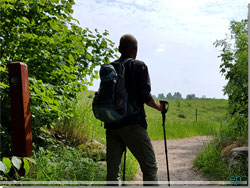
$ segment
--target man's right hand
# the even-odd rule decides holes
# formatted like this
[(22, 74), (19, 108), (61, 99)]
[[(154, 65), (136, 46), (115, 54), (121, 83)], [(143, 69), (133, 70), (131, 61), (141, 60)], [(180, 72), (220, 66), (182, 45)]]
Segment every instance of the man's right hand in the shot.
[(156, 101), (152, 98), (147, 104), (146, 102), (147, 105), (153, 108), (157, 109), (157, 110), (162, 112), (164, 109), (164, 104), (160, 104), (162, 103)]

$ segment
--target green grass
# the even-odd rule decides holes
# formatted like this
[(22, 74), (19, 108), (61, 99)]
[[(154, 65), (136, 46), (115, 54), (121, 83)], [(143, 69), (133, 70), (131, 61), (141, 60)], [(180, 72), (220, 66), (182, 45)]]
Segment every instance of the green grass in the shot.
[[(204, 175), (208, 177), (211, 181), (230, 181), (230, 178), (239, 177), (241, 178), (241, 181), (248, 181), (248, 157), (240, 159), (240, 163), (230, 168), (229, 165), (230, 159), (221, 157), (221, 152), (225, 147), (230, 145), (233, 143), (237, 143), (239, 147), (248, 145), (248, 140), (245, 135), (240, 136), (242, 137), (237, 137), (233, 131), (230, 122), (224, 123), (217, 127), (217, 131), (215, 133), (214, 140), (210, 143), (208, 145), (204, 150), (204, 151), (199, 153), (196, 158), (194, 162), (194, 166), (198, 167)], [(246, 135), (248, 135), (248, 131), (246, 131)], [(224, 143), (229, 142), (226, 144)]]
[(212, 142), (207, 146), (203, 152), (198, 154), (195, 161), (194, 160), (194, 165), (198, 167), (201, 171), (213, 180), (215, 181), (218, 180), (223, 180), (228, 181), (229, 179), (228, 173), (227, 171), (228, 169), (225, 160), (220, 157), (220, 152), (221, 148), (216, 148), (215, 146), (216, 142)]
[[(216, 121), (221, 121), (227, 118), (227, 109), (228, 101), (223, 99), (201, 99), (197, 100), (168, 100), (169, 104), (169, 109), (167, 115), (168, 119), (173, 120), (185, 120), (196, 121), (196, 108), (197, 110), (197, 121), (205, 121), (209, 120)], [(149, 107), (145, 106), (147, 115), (149, 118), (153, 117), (160, 116), (159, 112)], [(186, 118), (179, 117), (179, 115), (184, 115), (185, 117)]]
[[(127, 181), (132, 180), (134, 176), (135, 176), (138, 170), (139, 164), (131, 152), (127, 149), (126, 159), (126, 163), (125, 180)], [(124, 154), (122, 158), (121, 169), (121, 180), (123, 179), (123, 175), (124, 161)]]
[(36, 152), (35, 152), (33, 157), (36, 161), (36, 164), (31, 167), (29, 175), (22, 180), (43, 181), (75, 181), (79, 180), (86, 181), (104, 181), (106, 174), (104, 166), (94, 162), (92, 159), (84, 157), (82, 153), (75, 148), (67, 146), (55, 145), (51, 148), (45, 149), (41, 148)]
[[(166, 128), (166, 134), (168, 139), (187, 138), (187, 137), (209, 135), (213, 135), (218, 130), (220, 125), (224, 123), (228, 119), (227, 110), (227, 100), (209, 99), (202, 99), (198, 100), (169, 100), (169, 109), (166, 115), (166, 120), (165, 124)], [(146, 112), (148, 125), (148, 132), (152, 140), (159, 140), (163, 139), (162, 117), (160, 112), (145, 105)], [(196, 120), (196, 108), (197, 110), (197, 123)]]
[[(226, 123), (229, 116), (227, 112), (227, 107), (228, 103), (227, 100), (221, 99), (201, 99), (199, 100), (169, 100), (169, 109), (166, 115), (166, 126), (167, 138), (170, 139), (184, 138), (194, 136), (211, 135), (218, 131), (220, 126)], [(65, 128), (60, 125), (64, 129), (76, 130), (75, 132), (83, 134), (92, 139), (96, 139), (105, 145), (105, 130), (103, 126), (100, 121), (95, 118), (92, 112), (92, 99), (94, 96), (94, 91), (82, 91), (78, 96), (75, 111), (75, 117), (71, 121), (69, 126), (68, 124)], [(146, 117), (148, 124), (148, 133), (152, 140), (158, 140), (163, 139), (162, 117), (160, 112), (156, 110), (145, 105)], [(197, 123), (196, 120), (196, 108), (197, 110)]]
[(92, 112), (92, 98), (94, 94), (94, 92), (88, 91), (84, 91), (80, 93), (79, 93), (76, 100), (72, 102), (72, 106), (74, 107), (73, 115), (75, 116), (69, 120), (58, 121), (55, 125), (55, 130), (67, 135), (70, 139), (74, 139), (81, 143), (87, 141), (85, 140), (91, 141), (96, 140), (104, 144), (106, 143), (105, 134), (105, 130), (101, 122), (95, 118)]
[[(213, 135), (216, 130), (218, 129), (219, 123), (215, 122), (210, 122), (202, 121), (195, 123), (197, 122), (192, 122), (188, 121), (184, 122), (179, 120), (180, 121), (169, 121), (167, 119), (165, 124), (166, 130), (166, 135), (167, 139), (171, 139), (186, 138), (196, 136), (202, 136)], [(161, 140), (164, 138), (163, 135), (163, 129), (161, 120), (156, 120), (154, 121), (155, 125), (149, 124), (148, 132), (152, 140)]]
[(194, 166), (198, 167), (205, 176), (209, 179), (213, 181), (230, 181), (231, 176), (236, 177), (241, 177), (242, 182), (243, 181), (247, 181), (248, 179), (248, 158), (246, 158), (246, 161), (242, 162), (242, 164), (237, 166), (236, 168), (229, 168), (229, 164), (227, 159), (221, 157), (221, 150), (224, 148), (219, 144), (219, 140), (214, 140), (205, 148), (203, 152), (198, 154), (194, 162)]

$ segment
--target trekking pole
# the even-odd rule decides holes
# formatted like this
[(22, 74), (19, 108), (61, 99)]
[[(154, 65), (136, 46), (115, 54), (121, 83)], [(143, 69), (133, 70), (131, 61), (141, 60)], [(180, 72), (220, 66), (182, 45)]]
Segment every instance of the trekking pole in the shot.
[[(168, 159), (167, 144), (166, 137), (165, 124), (166, 114), (168, 110), (169, 106), (169, 103), (166, 101), (161, 100), (160, 103), (163, 104), (164, 109), (163, 110), (161, 113), (162, 113), (163, 126), (164, 140), (165, 149), (166, 159), (167, 174), (168, 180), (168, 186), (170, 186), (170, 177), (169, 170)], [(167, 105), (167, 109), (166, 107)]]
[(123, 173), (123, 182), (122, 186), (125, 186), (125, 182), (124, 184), (125, 180), (125, 172), (126, 168), (125, 170), (126, 166), (126, 148), (125, 146), (124, 156), (124, 160)]

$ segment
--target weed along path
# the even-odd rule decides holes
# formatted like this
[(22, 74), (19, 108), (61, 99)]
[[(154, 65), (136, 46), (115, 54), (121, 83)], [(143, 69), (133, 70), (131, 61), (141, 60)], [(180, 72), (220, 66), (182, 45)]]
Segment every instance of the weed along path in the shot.
[[(207, 144), (212, 140), (212, 137), (206, 136), (197, 136), (183, 139), (179, 139), (167, 140), (168, 152), (168, 156), (170, 175), (170, 181), (206, 181), (206, 179), (202, 176), (200, 172), (193, 167), (193, 162), (198, 152), (202, 151)], [(166, 159), (165, 155), (164, 142), (163, 140), (158, 140), (156, 141), (152, 141), (152, 143), (156, 156), (157, 163), (158, 167), (158, 181), (167, 181)], [(139, 170), (134, 179), (134, 181), (142, 181), (142, 172)]]

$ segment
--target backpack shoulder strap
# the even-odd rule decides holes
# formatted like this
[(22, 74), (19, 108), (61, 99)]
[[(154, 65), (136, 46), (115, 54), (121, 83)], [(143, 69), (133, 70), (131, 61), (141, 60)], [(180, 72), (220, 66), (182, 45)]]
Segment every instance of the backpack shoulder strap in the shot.
[(125, 64), (130, 61), (134, 59), (132, 58), (127, 58), (122, 61), (119, 61), (117, 60), (111, 63), (111, 66), (112, 64), (115, 68), (118, 74), (120, 75), (124, 74), (125, 70)]
[(126, 58), (122, 61), (119, 61), (117, 60), (113, 62), (110, 63), (112, 64), (123, 64), (124, 65), (128, 62), (134, 59), (132, 58)]
[(124, 65), (128, 62), (134, 59), (132, 58), (127, 58), (125, 59), (120, 63)]

